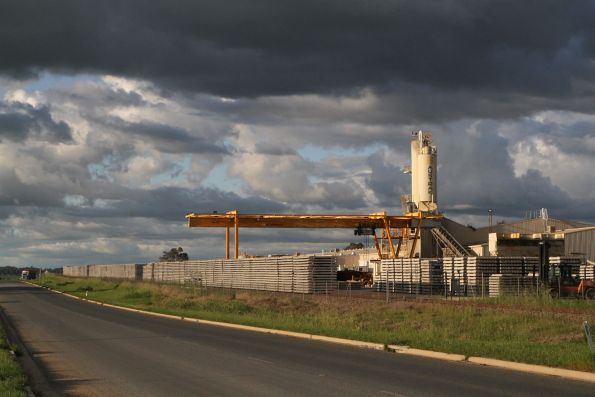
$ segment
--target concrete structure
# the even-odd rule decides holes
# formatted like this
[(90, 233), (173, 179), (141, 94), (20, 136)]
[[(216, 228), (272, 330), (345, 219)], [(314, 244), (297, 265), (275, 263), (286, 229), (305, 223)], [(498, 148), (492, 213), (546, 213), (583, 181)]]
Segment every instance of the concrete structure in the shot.
[(564, 231), (564, 248), (566, 255), (584, 255), (586, 259), (592, 262), (595, 262), (595, 226), (589, 226), (580, 228), (568, 229)]

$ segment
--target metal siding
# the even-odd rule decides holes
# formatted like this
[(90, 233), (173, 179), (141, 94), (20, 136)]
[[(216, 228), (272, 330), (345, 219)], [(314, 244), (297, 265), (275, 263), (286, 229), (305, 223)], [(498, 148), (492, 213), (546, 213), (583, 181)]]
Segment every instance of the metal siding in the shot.
[(595, 228), (592, 229), (570, 232), (565, 233), (565, 251), (566, 255), (570, 255), (571, 253), (576, 252), (584, 253), (588, 260), (595, 261)]

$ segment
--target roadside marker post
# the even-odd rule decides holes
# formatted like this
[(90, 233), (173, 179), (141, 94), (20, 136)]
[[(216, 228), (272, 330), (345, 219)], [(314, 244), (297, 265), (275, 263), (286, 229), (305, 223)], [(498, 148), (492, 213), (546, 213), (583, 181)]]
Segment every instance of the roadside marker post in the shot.
[(593, 345), (593, 343), (591, 327), (586, 319), (583, 324), (583, 327), (587, 341), (587, 343), (592, 354), (595, 354), (595, 348)]

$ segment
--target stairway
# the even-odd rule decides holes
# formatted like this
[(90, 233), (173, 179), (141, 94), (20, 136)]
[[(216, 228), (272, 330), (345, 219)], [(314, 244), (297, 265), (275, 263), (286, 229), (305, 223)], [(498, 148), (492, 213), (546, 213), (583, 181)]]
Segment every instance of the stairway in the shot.
[(438, 243), (442, 250), (444, 255), (446, 255), (445, 251), (449, 251), (454, 256), (474, 256), (474, 253), (466, 248), (461, 244), (442, 226), (437, 226), (439, 227), (432, 228), (431, 231), (434, 237)]

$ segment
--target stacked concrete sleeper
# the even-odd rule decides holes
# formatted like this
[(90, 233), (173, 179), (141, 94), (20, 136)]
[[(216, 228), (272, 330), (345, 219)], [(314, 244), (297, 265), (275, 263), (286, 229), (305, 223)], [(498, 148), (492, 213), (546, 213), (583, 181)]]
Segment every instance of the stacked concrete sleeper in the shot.
[(287, 256), (232, 260), (216, 260), (150, 263), (145, 265), (132, 264), (118, 265), (89, 265), (64, 267), (64, 275), (75, 277), (87, 277), (152, 281), (166, 283), (190, 284), (198, 286), (260, 290), (284, 292), (305, 293), (323, 293), (336, 288), (336, 259), (332, 256)]

